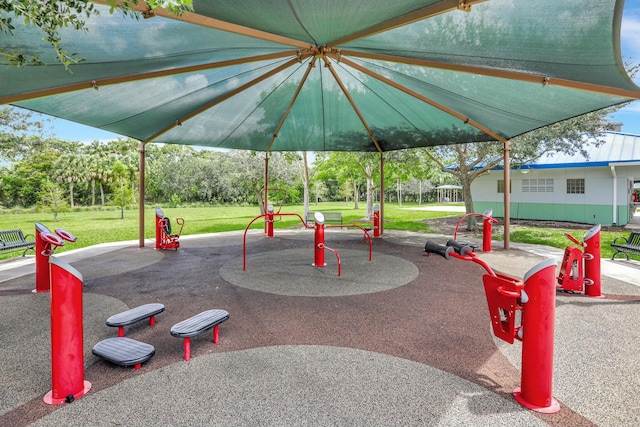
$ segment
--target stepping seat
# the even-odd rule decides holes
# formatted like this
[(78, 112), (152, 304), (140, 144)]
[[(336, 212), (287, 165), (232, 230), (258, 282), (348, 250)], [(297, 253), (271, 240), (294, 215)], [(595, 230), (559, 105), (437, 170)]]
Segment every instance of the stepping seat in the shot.
[(122, 366), (134, 366), (136, 370), (140, 369), (141, 364), (149, 360), (155, 353), (155, 349), (152, 345), (144, 343), (125, 337), (115, 337), (103, 340), (97, 343), (92, 349), (92, 353), (97, 356), (112, 363)]
[(229, 312), (219, 309), (214, 309), (202, 312), (176, 324), (170, 330), (171, 335), (175, 337), (184, 338), (184, 361), (190, 361), (190, 338), (201, 334), (213, 328), (213, 343), (217, 344), (219, 339), (218, 332), (218, 325), (229, 319)]
[(150, 319), (149, 323), (151, 326), (155, 325), (155, 315), (164, 311), (165, 309), (164, 305), (159, 303), (152, 303), (139, 306), (107, 318), (106, 325), (112, 327), (118, 327), (118, 337), (124, 337), (124, 326), (130, 325), (147, 318)]

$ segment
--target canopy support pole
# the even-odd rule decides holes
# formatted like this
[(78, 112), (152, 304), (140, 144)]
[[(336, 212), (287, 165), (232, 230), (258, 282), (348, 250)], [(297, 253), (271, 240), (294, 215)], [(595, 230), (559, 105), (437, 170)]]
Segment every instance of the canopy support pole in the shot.
[(380, 235), (382, 236), (384, 232), (384, 192), (385, 188), (384, 183), (385, 183), (384, 178), (384, 152), (380, 152), (380, 212), (380, 220), (379, 225)]
[(142, 248), (144, 247), (144, 226), (145, 220), (144, 211), (145, 207), (144, 203), (145, 197), (145, 143), (140, 141), (139, 146), (139, 247)]
[[(262, 202), (261, 210), (261, 214), (266, 214), (268, 207), (268, 195), (269, 189), (268, 185), (269, 179), (269, 152), (265, 150), (264, 174), (264, 198)], [(268, 221), (265, 215), (264, 228), (264, 232), (267, 233)]]
[(504, 249), (510, 249), (510, 179), (510, 141), (506, 140), (504, 143)]

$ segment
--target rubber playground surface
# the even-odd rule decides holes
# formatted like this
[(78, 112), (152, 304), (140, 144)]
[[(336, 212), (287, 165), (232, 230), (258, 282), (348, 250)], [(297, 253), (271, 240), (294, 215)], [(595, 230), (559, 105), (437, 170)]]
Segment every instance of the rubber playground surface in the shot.
[[(0, 263), (0, 425), (5, 426), (166, 426), (223, 425), (326, 426), (640, 426), (640, 279), (638, 264), (623, 261), (603, 262), (602, 298), (590, 298), (580, 294), (557, 293), (553, 381), (553, 395), (562, 406), (557, 414), (540, 414), (518, 405), (511, 392), (520, 385), (521, 343), (508, 344), (493, 337), (481, 277), (485, 272), (478, 264), (423, 254), (426, 239), (445, 242), (449, 237), (387, 230), (382, 238), (373, 240), (371, 261), (360, 230), (331, 230), (325, 233), (326, 245), (338, 251), (341, 262), (340, 277), (335, 254), (325, 251), (326, 267), (313, 267), (313, 230), (277, 230), (272, 239), (259, 232), (248, 233), (246, 260), (243, 256), (243, 234), (238, 232), (182, 237), (178, 251), (155, 251), (150, 239), (142, 249), (133, 241), (72, 251), (58, 256), (83, 275), (84, 378), (92, 384), (89, 393), (69, 404), (46, 405), (42, 397), (52, 388), (49, 292), (31, 293), (35, 282), (33, 257)], [(125, 328), (127, 337), (155, 346), (155, 355), (138, 370), (107, 363), (90, 353), (95, 343), (117, 335), (105, 322), (110, 316), (146, 303), (164, 303), (166, 310), (155, 317), (155, 327), (143, 321)], [(549, 257), (560, 260), (563, 252), (542, 247), (513, 248), (507, 252), (495, 241), (492, 252), (477, 254), (497, 272), (522, 278), (528, 270)], [(227, 310), (231, 318), (219, 327), (219, 344), (213, 345), (209, 332), (191, 339), (191, 361), (183, 361), (182, 340), (169, 335), (172, 325), (210, 308)]]

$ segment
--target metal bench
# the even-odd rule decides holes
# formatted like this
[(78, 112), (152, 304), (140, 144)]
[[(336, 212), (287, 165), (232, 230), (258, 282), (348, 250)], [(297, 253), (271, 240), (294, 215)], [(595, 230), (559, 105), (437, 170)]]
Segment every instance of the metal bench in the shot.
[[(24, 235), (21, 229), (17, 229), (10, 230), (0, 231), (0, 251), (5, 252), (16, 251), (25, 248), (22, 256), (25, 256), (28, 250), (33, 250), (35, 246), (35, 237), (31, 234)], [(34, 238), (34, 241), (28, 241), (25, 237), (30, 236)]]
[(150, 326), (155, 325), (155, 315), (164, 311), (165, 309), (164, 305), (159, 303), (151, 303), (142, 305), (109, 317), (106, 322), (107, 326), (114, 327), (118, 327), (118, 337), (124, 337), (124, 326), (130, 325), (144, 319), (149, 318), (149, 322)]
[(174, 325), (170, 331), (171, 335), (175, 337), (184, 338), (184, 360), (189, 362), (191, 354), (190, 338), (202, 334), (213, 327), (213, 343), (217, 344), (219, 340), (218, 331), (218, 325), (229, 319), (229, 312), (219, 309), (214, 309), (205, 311), (189, 318)]
[(155, 349), (152, 345), (144, 343), (125, 337), (115, 337), (103, 340), (97, 343), (92, 349), (92, 353), (97, 356), (112, 363), (122, 366), (134, 366), (136, 370), (140, 369), (141, 364), (149, 360), (155, 353)]
[[(340, 212), (322, 212), (326, 223), (338, 223), (343, 224), (342, 213)], [(314, 216), (315, 212), (307, 212), (305, 219), (307, 224), (312, 224), (315, 220)]]
[(640, 233), (636, 232), (631, 232), (628, 238), (623, 236), (617, 237), (611, 245), (616, 251), (610, 260), (614, 260), (617, 255), (621, 253), (625, 255), (627, 260), (629, 260), (629, 252), (640, 253)]

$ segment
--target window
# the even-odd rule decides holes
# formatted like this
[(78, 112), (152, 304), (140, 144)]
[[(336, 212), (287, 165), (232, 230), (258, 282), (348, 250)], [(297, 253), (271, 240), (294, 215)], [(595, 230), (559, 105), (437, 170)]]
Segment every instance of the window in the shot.
[(554, 192), (554, 179), (537, 178), (539, 179), (534, 178), (532, 179), (522, 179), (522, 192), (527, 193)]
[(585, 181), (582, 177), (582, 179), (567, 179), (566, 182), (566, 190), (567, 194), (584, 194), (585, 192)]
[[(498, 180), (497, 183), (497, 192), (500, 194), (504, 194), (504, 180)], [(510, 183), (510, 187), (509, 191), (511, 194), (511, 180)]]

